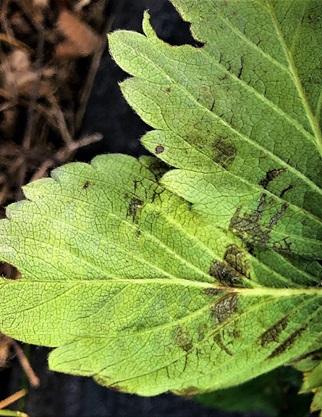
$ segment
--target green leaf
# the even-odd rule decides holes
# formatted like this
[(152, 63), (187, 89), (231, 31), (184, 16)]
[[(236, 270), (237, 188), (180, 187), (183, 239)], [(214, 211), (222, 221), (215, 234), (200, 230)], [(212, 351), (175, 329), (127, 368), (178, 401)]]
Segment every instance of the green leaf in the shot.
[[(156, 129), (145, 136), (143, 144), (175, 169), (169, 170), (155, 158), (146, 157), (137, 159), (119, 155), (100, 156), (90, 164), (73, 163), (55, 170), (50, 178), (34, 182), (24, 188), (27, 200), (8, 206), (7, 219), (0, 221), (0, 260), (16, 265), (23, 277), (15, 281), (0, 279), (0, 331), (22, 341), (55, 348), (48, 359), (53, 370), (93, 377), (102, 384), (140, 395), (153, 395), (169, 390), (182, 394), (228, 388), (246, 381), (322, 347), (322, 334), (320, 314), (322, 304), (321, 267), (318, 261), (321, 255), (321, 146), (318, 128), (319, 99), (316, 85), (321, 77), (317, 71), (319, 23), (312, 19), (321, 8), (319, 3), (305, 2), (306, 10), (302, 10), (302, 2), (243, 2), (174, 0), (175, 4), (192, 24), (193, 34), (206, 45), (200, 49), (188, 46), (171, 47), (156, 38), (146, 15), (144, 22), (145, 36), (129, 32), (117, 32), (110, 37), (111, 52), (123, 68), (135, 76), (122, 85), (123, 92), (140, 115)], [(310, 54), (300, 45), (303, 40)]]
[(42, 179), (23, 188), (28, 200), (9, 206), (7, 210), (8, 220), (0, 221), (1, 259), (16, 265), (23, 277), (17, 281), (1, 280), (0, 329), (6, 334), (29, 343), (56, 347), (49, 357), (50, 369), (75, 374), (92, 376), (102, 384), (143, 395), (153, 395), (169, 390), (183, 393), (187, 390), (204, 391), (234, 385), (274, 368), (320, 346), (321, 329), (320, 312), (322, 293), (320, 288), (300, 288), (290, 281), (287, 287), (267, 288), (260, 284), (261, 276), (271, 275), (272, 283), (274, 274), (245, 251), (242, 242), (231, 234), (205, 221), (188, 203), (159, 186), (156, 176), (160, 171), (156, 160), (145, 157), (140, 160), (120, 155), (96, 157), (91, 165), (76, 163), (67, 165), (54, 171), (51, 179)]
[(304, 373), (304, 379), (301, 390), (302, 393), (307, 393), (312, 391), (314, 394), (313, 400), (311, 406), (311, 412), (321, 411), (320, 416), (322, 416), (322, 360), (321, 362), (322, 352), (318, 351), (302, 359), (295, 363), (296, 368)]
[(143, 138), (144, 145), (157, 156), (177, 169), (166, 174), (162, 182), (169, 189), (193, 203), (194, 209), (211, 221), (234, 232), (249, 244), (273, 249), (283, 253), (320, 257), (322, 252), (322, 190), (321, 159), (322, 141), (319, 123), (321, 107), (321, 73), (320, 69), (322, 33), (321, 27), (322, 6), (320, 0), (284, 1), (263, 0), (242, 2), (218, 0), (173, 0), (185, 19), (192, 23), (192, 32), (196, 39), (206, 44), (201, 49), (189, 46), (172, 47), (157, 38), (146, 14), (143, 28), (145, 35), (124, 31), (116, 32), (109, 37), (111, 51), (118, 64), (135, 77), (122, 82), (122, 90), (127, 100), (139, 115), (155, 129)]

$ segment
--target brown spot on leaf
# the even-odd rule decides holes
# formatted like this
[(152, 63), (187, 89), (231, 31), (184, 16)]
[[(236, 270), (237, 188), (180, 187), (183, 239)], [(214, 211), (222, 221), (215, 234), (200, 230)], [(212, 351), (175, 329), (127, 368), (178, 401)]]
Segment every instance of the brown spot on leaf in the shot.
[(156, 154), (160, 154), (164, 152), (165, 149), (163, 145), (157, 145), (155, 148), (155, 152)]
[(226, 320), (237, 311), (238, 307), (238, 295), (234, 293), (230, 293), (220, 298), (211, 308), (211, 312), (213, 317), (220, 323), (224, 322)]
[(137, 198), (131, 198), (128, 208), (127, 215), (131, 217), (132, 217), (133, 222), (136, 220), (139, 209), (142, 207), (143, 203), (143, 201)]
[(215, 334), (213, 338), (214, 342), (218, 345), (220, 349), (224, 351), (227, 355), (232, 356), (233, 356), (233, 354), (228, 348), (225, 344), (222, 339), (222, 336), (219, 334)]
[(281, 191), (280, 196), (282, 198), (283, 198), (285, 194), (293, 188), (293, 185), (289, 184), (291, 185), (289, 185), (284, 189)]
[(217, 280), (223, 285), (229, 287), (235, 287), (242, 286), (242, 282), (244, 278), (240, 273), (233, 268), (226, 262), (219, 261), (215, 261), (210, 267), (209, 271), (209, 275), (213, 276)]
[(91, 184), (91, 182), (89, 181), (85, 181), (82, 187), (84, 189), (88, 189)]
[(193, 347), (192, 339), (191, 338), (187, 331), (182, 327), (178, 325), (175, 329), (174, 334), (175, 343), (183, 350), (186, 352), (190, 352)]
[[(241, 207), (237, 208), (230, 222), (229, 229), (239, 237), (247, 242), (264, 247), (267, 247), (270, 239), (270, 235), (275, 225), (281, 220), (288, 208), (288, 204), (284, 202), (281, 206), (277, 207), (275, 212), (268, 220), (264, 221), (263, 217), (266, 209), (273, 210), (269, 206), (268, 198), (267, 194), (263, 193), (260, 196), (257, 206), (253, 211), (249, 213), (241, 214)], [(272, 198), (270, 204), (276, 204)]]
[[(14, 280), (19, 278), (21, 277), (21, 273), (14, 265), (4, 262), (0, 262), (0, 276), (5, 278), (8, 279)], [(1, 335), (0, 337), (1, 339)]]
[(209, 288), (204, 289), (204, 294), (206, 294), (208, 296), (213, 297), (221, 294), (225, 291), (224, 290), (220, 288), (211, 287)]
[(249, 272), (250, 270), (248, 262), (246, 258), (246, 253), (240, 248), (236, 245), (233, 244), (228, 246), (224, 255), (224, 261), (214, 261), (209, 270), (209, 274), (215, 278), (219, 281), (225, 286), (236, 287), (244, 286), (243, 282), (245, 278), (249, 278)]
[(284, 203), (272, 216), (269, 222), (269, 223), (268, 227), (271, 229), (277, 224), (280, 219), (281, 219), (288, 208), (288, 204), (286, 203)]
[(294, 344), (297, 339), (303, 332), (306, 328), (306, 326), (300, 328), (295, 331), (283, 342), (275, 349), (273, 351), (268, 357), (268, 359), (270, 359), (280, 355), (289, 349)]
[(266, 194), (261, 194), (258, 204), (255, 210), (250, 213), (241, 214), (241, 209), (238, 207), (231, 220), (229, 228), (241, 238), (247, 240), (250, 238), (253, 242), (261, 245), (262, 246), (266, 246), (269, 239), (269, 231), (263, 229), (261, 224), (260, 224), (266, 204)]
[(188, 387), (182, 390), (178, 390), (172, 391), (177, 395), (187, 397), (191, 397), (196, 395), (200, 393), (200, 390), (198, 388), (191, 386), (193, 387)]
[(197, 338), (198, 342), (202, 341), (205, 337), (207, 330), (208, 327), (207, 326), (205, 323), (202, 323), (198, 325), (197, 330)]
[(122, 388), (120, 386), (116, 385), (111, 385), (107, 387), (109, 388), (109, 389), (116, 392), (121, 392), (122, 390)]
[(242, 275), (249, 278), (250, 276), (250, 268), (246, 252), (242, 249), (236, 245), (233, 244), (228, 246), (225, 252), (224, 256), (224, 260), (233, 268)]
[(288, 320), (288, 316), (285, 316), (280, 320), (263, 333), (260, 337), (260, 342), (262, 347), (266, 347), (268, 345), (273, 342), (278, 342), (278, 339), (280, 334), (287, 326)]
[(265, 176), (259, 183), (264, 189), (268, 189), (267, 188), (270, 183), (284, 172), (287, 170), (284, 168), (280, 168), (278, 169), (273, 169), (267, 172)]
[(213, 158), (214, 162), (218, 164), (224, 168), (224, 169), (228, 169), (230, 167), (234, 160), (236, 156), (237, 151), (235, 146), (232, 141), (227, 138), (223, 138), (221, 137), (216, 139), (213, 146), (213, 152), (214, 150)]

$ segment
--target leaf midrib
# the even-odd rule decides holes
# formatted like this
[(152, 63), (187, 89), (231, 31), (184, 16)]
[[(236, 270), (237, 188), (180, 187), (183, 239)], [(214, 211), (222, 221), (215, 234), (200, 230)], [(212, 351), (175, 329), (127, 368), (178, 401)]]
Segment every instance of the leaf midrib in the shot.
[(281, 288), (267, 287), (245, 288), (226, 287), (199, 281), (193, 281), (188, 279), (178, 278), (117, 278), (110, 280), (105, 278), (99, 279), (75, 279), (68, 281), (62, 279), (50, 280), (44, 280), (38, 279), (32, 282), (28, 276), (28, 279), (22, 278), (15, 281), (5, 278), (0, 278), (0, 285), (43, 285), (48, 284), (55, 285), (58, 283), (62, 283), (68, 286), (72, 285), (75, 286), (83, 284), (86, 285), (102, 285), (102, 282), (108, 286), (112, 286), (120, 283), (138, 285), (157, 284), (161, 286), (167, 285), (180, 286), (195, 288), (199, 288), (204, 290), (211, 289), (221, 291), (224, 293), (232, 293), (239, 294), (243, 296), (256, 297), (272, 296), (277, 298), (284, 297), (290, 297), (302, 295), (322, 297), (322, 287), (306, 288)]
[[(131, 228), (138, 229), (145, 235), (152, 240), (154, 240), (173, 254), (183, 265), (187, 266), (201, 275), (204, 276), (207, 281), (215, 281), (215, 279), (205, 272), (199, 267), (195, 265), (180, 255), (153, 234), (150, 232), (137, 226), (118, 215), (107, 210), (106, 215), (117, 219), (126, 224)], [(207, 252), (215, 260), (220, 261), (221, 259), (214, 251), (203, 243), (200, 239), (196, 239), (195, 236), (188, 233), (186, 229), (182, 228), (181, 224), (176, 221), (173, 217), (167, 215), (158, 208), (147, 202), (146, 209), (151, 210), (166, 218), (166, 221), (180, 228), (181, 232), (186, 235), (188, 239), (192, 239)], [(280, 281), (286, 284), (291, 284), (295, 287), (299, 287), (300, 285), (292, 281), (291, 282), (285, 277), (276, 271), (271, 269), (268, 265), (258, 261), (255, 257), (252, 256), (252, 260), (260, 265)], [(56, 222), (68, 227), (74, 228), (82, 233), (86, 233), (86, 231), (64, 221), (57, 219), (53, 219), (45, 215), (43, 215), (47, 220)], [(75, 199), (91, 207), (94, 205), (93, 207), (102, 208), (98, 205), (85, 199), (76, 198), (69, 195), (65, 195), (67, 199), (71, 198)], [(163, 270), (162, 268), (158, 267), (159, 270), (165, 275), (169, 277), (177, 278), (177, 277)], [(85, 259), (86, 263), (94, 267), (99, 270), (99, 267), (91, 264), (89, 260)], [(109, 245), (109, 241), (104, 238), (105, 237), (101, 234), (99, 235)], [(107, 276), (111, 279), (116, 279), (109, 272)], [(70, 252), (72, 256), (79, 256), (73, 252)], [(255, 281), (247, 280), (251, 284), (255, 284)], [(146, 258), (141, 259), (146, 263)], [(87, 179), (86, 175), (81, 177)], [(107, 271), (101, 270), (103, 274)], [(155, 265), (150, 263), (150, 265), (156, 267)], [(63, 196), (60, 192), (59, 197)], [(261, 284), (256, 282), (257, 285), (263, 285)], [(69, 252), (71, 248), (68, 245)], [(141, 258), (135, 257), (137, 260)], [(78, 179), (81, 176), (77, 176)], [(307, 239), (304, 240), (306, 243)]]

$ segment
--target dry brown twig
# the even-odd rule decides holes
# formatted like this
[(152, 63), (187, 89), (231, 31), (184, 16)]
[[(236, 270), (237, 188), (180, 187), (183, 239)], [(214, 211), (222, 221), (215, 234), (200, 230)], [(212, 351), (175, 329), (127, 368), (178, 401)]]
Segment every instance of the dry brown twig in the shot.
[(98, 133), (94, 133), (96, 134), (89, 135), (83, 138), (76, 141), (72, 141), (68, 143), (65, 147), (61, 149), (51, 158), (44, 161), (32, 177), (31, 181), (44, 177), (48, 172), (48, 170), (52, 168), (59, 163), (68, 160), (73, 153), (77, 150), (81, 148), (97, 142), (101, 140), (103, 136)]
[(20, 345), (15, 341), (13, 340), (12, 339), (11, 344), (22, 367), (26, 375), (31, 386), (35, 388), (39, 387), (40, 383), (40, 381), (38, 377), (34, 371), (29, 361)]
[(1, 401), (0, 402), (0, 410), (5, 408), (11, 405), (22, 398), (26, 396), (28, 392), (27, 391), (26, 389), (22, 389), (13, 394)]

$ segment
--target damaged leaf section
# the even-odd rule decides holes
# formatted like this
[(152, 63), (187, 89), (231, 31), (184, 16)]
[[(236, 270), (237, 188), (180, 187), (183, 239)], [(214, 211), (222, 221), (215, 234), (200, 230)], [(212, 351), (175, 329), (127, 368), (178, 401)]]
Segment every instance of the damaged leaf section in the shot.
[(222, 323), (238, 311), (238, 294), (234, 293), (231, 293), (224, 296), (217, 301), (211, 308), (211, 312), (212, 316), (215, 320), (218, 323)]
[(267, 172), (265, 176), (259, 183), (264, 189), (267, 189), (269, 184), (278, 177), (284, 172), (286, 172), (286, 169), (284, 168), (280, 168), (278, 169), (273, 169)]
[(272, 247), (278, 251), (290, 254), (292, 253), (291, 244), (286, 237), (277, 242), (272, 242), (271, 235), (274, 228), (284, 216), (288, 208), (288, 203), (283, 203), (278, 206), (270, 199), (267, 194), (262, 193), (258, 201), (257, 206), (254, 210), (249, 213), (242, 214), (240, 207), (236, 210), (230, 222), (229, 228), (238, 236), (249, 244), (265, 248)]
[(224, 169), (228, 169), (232, 163), (233, 163), (236, 156), (237, 150), (233, 142), (228, 138), (220, 137), (214, 142), (213, 149), (214, 153), (213, 154), (213, 158), (214, 162), (218, 164), (224, 168)]
[(224, 343), (223, 338), (221, 333), (217, 333), (219, 334), (214, 335), (213, 340), (221, 350), (225, 352), (227, 355), (232, 356), (234, 356), (233, 355), (232, 351), (228, 348), (226, 344)]
[(287, 327), (288, 320), (288, 316), (285, 316), (261, 335), (260, 339), (260, 343), (262, 347), (267, 347), (270, 343), (274, 342), (278, 342), (279, 336), (283, 330)]
[[(23, 187), (27, 200), (6, 209), (8, 218), (0, 221), (0, 260), (17, 266), (22, 276), (19, 280), (0, 280), (0, 332), (28, 343), (55, 347), (48, 360), (52, 370), (95, 378), (102, 383), (130, 393), (152, 396), (168, 391), (196, 390), (203, 392), (241, 384), (281, 364), (288, 363), (321, 347), (321, 286), (312, 287), (310, 275), (320, 276), (317, 267), (321, 254), (321, 162), (315, 137), (316, 123), (309, 124), (319, 105), (320, 88), (311, 94), (317, 84), (311, 82), (317, 75), (312, 65), (322, 48), (299, 48), (287, 42), (315, 38), (308, 30), (300, 2), (266, 1), (248, 1), (172, 0), (191, 24), (192, 32), (205, 44), (200, 50), (187, 45), (173, 47), (158, 39), (146, 15), (142, 34), (124, 31), (111, 35), (110, 44), (114, 57), (132, 77), (122, 84), (122, 90), (132, 106), (155, 130), (149, 134), (150, 150), (165, 162), (162, 166), (149, 156), (137, 159), (119, 155), (97, 157), (91, 164), (69, 164), (55, 171), (51, 177)], [(301, 96), (286, 58), (295, 51), (294, 58), (303, 91)], [(283, 252), (292, 253), (293, 263), (287, 261)], [(268, 9), (273, 9), (277, 18), (273, 22)], [(262, 249), (269, 247), (267, 257)]]
[(188, 352), (192, 350), (193, 346), (192, 338), (191, 337), (187, 331), (182, 327), (181, 326), (177, 326), (174, 331), (174, 336), (175, 342), (180, 348), (186, 352)]
[(134, 223), (137, 219), (137, 218), (139, 211), (142, 207), (144, 203), (143, 201), (137, 198), (131, 198), (128, 208), (128, 216), (130, 216)]
[(280, 355), (292, 347), (293, 345), (301, 335), (306, 329), (306, 326), (302, 326), (291, 334), (289, 337), (276, 348), (273, 351), (268, 357), (268, 359), (270, 359), (276, 357)]
[(217, 280), (224, 286), (233, 287), (240, 287), (247, 286), (247, 281), (250, 277), (250, 270), (249, 263), (246, 257), (246, 253), (236, 245), (232, 244), (233, 245), (229, 245), (225, 252), (223, 261), (214, 261), (209, 270), (209, 275), (213, 276)]
[[(122, 91), (129, 104), (154, 130), (143, 137), (144, 146), (167, 163), (170, 171), (162, 178), (162, 185), (191, 203), (193, 208), (220, 227), (229, 229), (250, 244), (302, 256), (320, 256), (322, 231), (321, 215), (322, 199), (321, 167), (322, 141), (318, 121), (311, 117), (321, 106), (321, 102), (310, 102), (320, 96), (317, 79), (311, 73), (313, 61), (317, 72), (320, 50), (296, 62), (300, 79), (296, 81), (285, 57), (293, 54), (296, 59), (307, 54), (299, 44), (300, 35), (294, 41), (299, 49), (295, 51), (292, 45), (285, 45), (283, 40), (288, 41), (293, 30), (299, 34), (308, 29), (306, 14), (311, 15), (316, 0), (304, 0), (308, 5), (302, 13), (297, 2), (290, 3), (290, 12), (285, 15), (287, 7), (283, 7), (284, 2), (246, 0), (242, 2), (179, 0), (173, 0), (174, 5), (184, 12), (184, 19), (192, 21), (192, 34), (206, 43), (200, 50), (186, 45), (174, 48), (159, 39), (146, 13), (143, 25), (143, 35), (124, 31), (111, 34), (110, 41), (111, 53), (120, 66), (133, 77), (120, 84)], [(318, 45), (319, 34), (309, 33), (306, 38)], [(285, 33), (276, 30), (276, 22), (283, 22)], [(303, 97), (312, 104), (312, 110), (303, 104)], [(270, 39), (259, 33), (267, 27)], [(136, 45), (141, 50), (137, 54)]]

